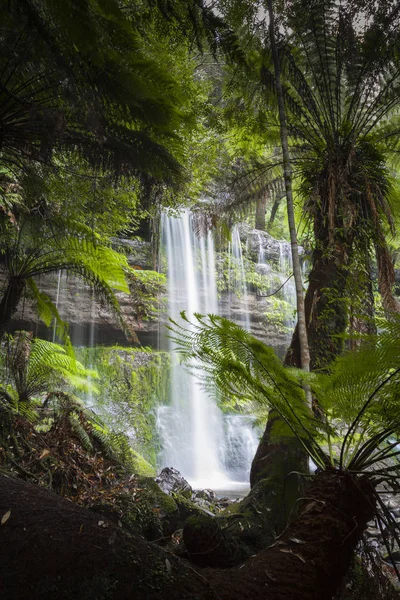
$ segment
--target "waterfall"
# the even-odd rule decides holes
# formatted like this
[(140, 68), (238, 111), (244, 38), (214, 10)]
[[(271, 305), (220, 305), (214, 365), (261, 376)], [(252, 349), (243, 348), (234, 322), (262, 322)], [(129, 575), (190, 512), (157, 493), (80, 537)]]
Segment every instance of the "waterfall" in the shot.
[[(57, 310), (59, 309), (60, 295), (61, 283), (62, 275), (62, 271), (63, 270), (59, 269), (57, 275), (57, 288), (56, 295), (55, 306)], [(53, 344), (56, 340), (56, 335), (57, 325), (55, 319), (53, 325), (53, 331), (52, 338)]]
[(258, 246), (259, 244), (258, 253), (258, 263), (260, 264), (264, 264), (265, 262), (265, 251), (262, 243), (262, 239), (261, 235), (258, 235)]
[[(200, 387), (198, 378), (180, 365), (174, 350), (174, 343), (169, 339), (168, 346), (172, 354), (170, 404), (158, 408), (157, 423), (162, 445), (160, 466), (174, 466), (196, 487), (211, 487), (215, 489), (230, 489), (234, 480), (247, 485), (250, 465), (258, 443), (257, 435), (252, 426), (251, 418), (234, 415), (224, 415), (217, 405), (215, 399), (211, 397)], [(180, 311), (185, 310), (190, 320), (194, 312), (218, 314), (215, 253), (212, 234), (198, 238), (194, 233), (192, 225), (192, 216), (189, 211), (183, 211), (179, 217), (162, 214), (162, 245), (166, 254), (168, 290), (168, 316), (179, 320)], [(232, 239), (232, 260), (237, 261), (241, 290), (245, 293), (245, 280), (238, 229)]]

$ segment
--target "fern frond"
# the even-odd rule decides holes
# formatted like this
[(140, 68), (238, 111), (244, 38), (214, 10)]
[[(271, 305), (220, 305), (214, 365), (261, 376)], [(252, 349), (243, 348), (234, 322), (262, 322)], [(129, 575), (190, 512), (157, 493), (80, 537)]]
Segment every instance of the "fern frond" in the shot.
[(304, 390), (291, 372), (283, 367), (273, 350), (227, 319), (214, 315), (205, 316), (196, 314), (194, 323), (188, 320), (185, 313), (181, 313), (184, 325), (171, 320), (172, 338), (181, 357), (197, 375), (207, 391), (211, 394), (215, 388), (221, 393), (245, 402), (252, 402), (275, 409), (298, 438), (317, 464), (325, 464), (326, 458), (315, 438), (320, 425), (313, 418), (305, 402)]
[(69, 329), (68, 323), (61, 319), (59, 312), (56, 306), (49, 296), (43, 292), (41, 292), (32, 278), (27, 278), (27, 286), (36, 301), (37, 311), (38, 316), (48, 328), (54, 320), (56, 334), (64, 343), (69, 353), (73, 352), (70, 338), (68, 333)]

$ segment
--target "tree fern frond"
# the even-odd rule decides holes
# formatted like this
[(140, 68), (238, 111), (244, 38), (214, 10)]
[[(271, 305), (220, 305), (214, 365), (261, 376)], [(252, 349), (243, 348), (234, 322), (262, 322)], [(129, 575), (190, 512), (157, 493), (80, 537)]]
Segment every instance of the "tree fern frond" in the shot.
[(40, 291), (32, 278), (27, 278), (27, 285), (37, 303), (37, 313), (39, 318), (44, 322), (48, 328), (54, 320), (56, 334), (64, 343), (69, 353), (73, 352), (72, 350), (72, 346), (68, 331), (69, 331), (69, 327), (67, 323), (61, 319), (59, 312), (56, 306), (48, 295)]
[(208, 391), (212, 390), (212, 384), (223, 394), (236, 398), (240, 401), (252, 400), (262, 405), (274, 408), (281, 416), (318, 464), (323, 464), (326, 458), (314, 438), (319, 426), (310, 413), (305, 401), (304, 391), (299, 383), (283, 365), (270, 348), (230, 321), (215, 315), (195, 315), (195, 322), (190, 322), (184, 313), (180, 313), (185, 325), (181, 325), (171, 320), (172, 339), (183, 360), (188, 363), (190, 368), (199, 371), (201, 381)]

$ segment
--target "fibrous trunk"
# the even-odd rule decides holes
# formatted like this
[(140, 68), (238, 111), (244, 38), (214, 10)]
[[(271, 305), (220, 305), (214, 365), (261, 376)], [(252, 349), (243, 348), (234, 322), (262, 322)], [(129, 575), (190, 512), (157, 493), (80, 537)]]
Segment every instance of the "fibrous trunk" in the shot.
[(3, 337), (7, 329), (8, 324), (16, 311), (24, 290), (25, 288), (25, 279), (17, 276), (9, 278), (7, 285), (0, 303), (0, 340)]
[[(351, 239), (346, 244), (339, 238), (335, 240), (334, 250), (327, 247), (328, 234), (324, 224), (323, 215), (316, 213), (314, 230), (316, 235), (316, 248), (313, 254), (313, 262), (309, 277), (309, 281), (305, 299), (305, 317), (307, 328), (311, 362), (311, 369), (327, 367), (343, 350), (344, 336), (348, 321), (346, 300), (345, 295), (349, 271)], [(277, 493), (277, 507), (271, 507), (277, 514), (277, 527), (282, 527), (282, 521), (279, 517), (279, 507), (283, 502), (288, 503), (290, 499), (290, 488), (294, 485), (293, 476), (288, 477), (289, 471), (306, 472), (305, 456), (299, 443), (285, 426), (274, 411), (271, 411), (262, 437), (252, 464), (250, 480), (252, 486), (262, 479), (272, 477)], [(287, 366), (301, 367), (300, 344), (297, 325), (284, 361)]]

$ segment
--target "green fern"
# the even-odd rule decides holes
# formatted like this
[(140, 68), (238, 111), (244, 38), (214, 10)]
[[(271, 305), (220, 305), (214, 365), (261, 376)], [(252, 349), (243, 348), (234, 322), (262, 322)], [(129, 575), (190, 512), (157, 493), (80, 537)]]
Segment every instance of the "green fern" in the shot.
[(292, 371), (284, 368), (272, 349), (261, 342), (237, 325), (227, 319), (214, 315), (205, 316), (196, 314), (194, 323), (188, 320), (185, 313), (181, 313), (185, 326), (171, 320), (172, 338), (182, 359), (187, 362), (190, 370), (195, 371), (198, 378), (209, 394), (221, 393), (240, 403), (249, 403), (275, 409), (304, 446), (317, 464), (324, 465), (327, 460), (316, 440), (316, 436), (321, 425), (311, 414), (306, 404), (304, 391), (297, 377), (293, 376)]
[(61, 346), (51, 342), (37, 338), (32, 338), (31, 334), (22, 331), (7, 339), (7, 349), (4, 368), (5, 372), (6, 389), (12, 389), (17, 409), (30, 405), (33, 399), (46, 393), (53, 392), (68, 386), (76, 390), (97, 393), (97, 389), (93, 381), (98, 377), (97, 372), (86, 368)]
[[(400, 455), (397, 445), (400, 434), (400, 317), (382, 324), (382, 330), (378, 337), (368, 339), (360, 351), (342, 356), (332, 364), (329, 372), (305, 374), (302, 370), (285, 368), (270, 348), (230, 321), (214, 315), (195, 315), (195, 322), (190, 322), (182, 312), (183, 325), (172, 321), (171, 329), (177, 350), (190, 370), (194, 370), (209, 394), (222, 394), (239, 403), (275, 409), (299, 439), (316, 464), (322, 467), (336, 464), (342, 469), (371, 471), (371, 475), (380, 476), (400, 469), (400, 465), (387, 463)], [(306, 407), (302, 383), (310, 386), (319, 408), (317, 419)], [(335, 462), (331, 450), (333, 436), (342, 441), (340, 457)], [(318, 440), (330, 449), (330, 457), (322, 450)]]

